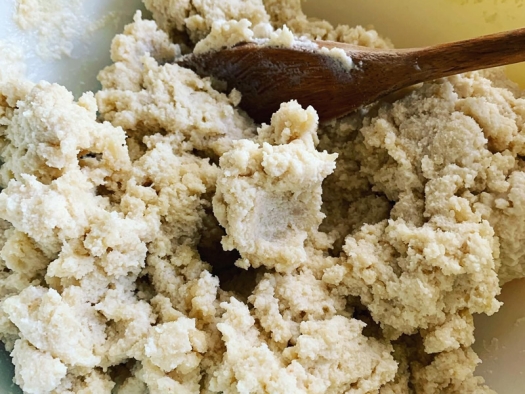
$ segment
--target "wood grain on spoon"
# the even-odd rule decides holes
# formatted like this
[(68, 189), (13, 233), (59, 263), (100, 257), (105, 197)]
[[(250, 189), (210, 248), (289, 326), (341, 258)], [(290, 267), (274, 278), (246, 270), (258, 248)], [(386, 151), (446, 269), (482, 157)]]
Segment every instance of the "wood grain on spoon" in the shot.
[(271, 116), (283, 102), (295, 99), (304, 107), (311, 105), (316, 109), (322, 121), (345, 115), (394, 91), (415, 84), (465, 72), (525, 61), (525, 28), (510, 31), (457, 42), (422, 48), (394, 50), (375, 49), (327, 41), (315, 41), (319, 47), (343, 49), (353, 60), (355, 67), (350, 69), (339, 60), (325, 53), (299, 47), (285, 48), (262, 46), (252, 43), (240, 44), (231, 48), (183, 57), (178, 63), (195, 71), (202, 76), (212, 76), (227, 83), (229, 89), (235, 88), (242, 93), (241, 107), (258, 122), (268, 122)]

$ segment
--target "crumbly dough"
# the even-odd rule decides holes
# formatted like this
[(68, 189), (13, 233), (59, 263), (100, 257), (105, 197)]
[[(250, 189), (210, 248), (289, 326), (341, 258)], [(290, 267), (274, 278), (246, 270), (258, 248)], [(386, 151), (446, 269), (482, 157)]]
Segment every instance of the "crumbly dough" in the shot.
[(281, 271), (290, 271), (300, 266), (308, 264), (308, 255), (304, 242), (316, 231), (324, 216), (320, 211), (323, 179), (334, 170), (336, 155), (317, 151), (315, 147), (317, 140), (317, 115), (313, 108), (303, 110), (297, 102), (284, 103), (274, 115), (270, 126), (261, 127), (259, 136), (262, 143), (245, 140), (236, 141), (231, 149), (220, 158), (221, 174), (217, 180), (217, 190), (213, 200), (214, 212), (220, 224), (225, 228), (228, 235), (223, 238), (222, 245), (227, 250), (237, 249), (244, 259), (239, 263), (243, 268), (263, 266)]
[(0, 44), (0, 102), (0, 324), (0, 337), (14, 358), (16, 382), (26, 393), (351, 393), (356, 394), (493, 393), (474, 372), (480, 361), (472, 349), (475, 313), (496, 313), (501, 284), (525, 275), (525, 95), (498, 71), (473, 72), (427, 83), (397, 94), (344, 118), (321, 124), (314, 108), (303, 108), (295, 101), (283, 103), (268, 124), (257, 125), (239, 108), (240, 92), (221, 93), (217, 84), (173, 63), (182, 53), (226, 46), (247, 39), (265, 39), (272, 45), (288, 45), (295, 40), (322, 39), (383, 48), (392, 46), (374, 31), (309, 19), (301, 12), (299, 0), (236, 0), (222, 1), (144, 0), (155, 20), (144, 20), (139, 13), (111, 45), (113, 64), (100, 72), (101, 91), (75, 99), (65, 88), (44, 82), (34, 84), (23, 78), (20, 53)]

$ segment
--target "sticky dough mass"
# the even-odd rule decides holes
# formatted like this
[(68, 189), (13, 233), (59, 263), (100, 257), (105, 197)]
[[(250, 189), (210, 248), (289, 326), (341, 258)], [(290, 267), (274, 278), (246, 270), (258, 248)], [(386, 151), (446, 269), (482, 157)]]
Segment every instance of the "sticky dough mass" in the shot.
[(30, 83), (13, 66), (0, 74), (1, 223), (0, 336), (13, 358), (16, 382), (27, 393), (295, 393), (492, 393), (474, 371), (479, 360), (473, 350), (473, 313), (495, 314), (500, 305), (496, 298), (503, 283), (525, 276), (525, 96), (499, 71), (474, 72), (423, 84), (389, 101), (376, 103), (363, 111), (320, 125), (315, 108), (303, 108), (296, 102), (283, 103), (269, 124), (257, 125), (239, 108), (239, 92), (219, 92), (213, 82), (175, 64), (172, 60), (196, 46), (202, 49), (263, 37), (280, 45), (298, 36), (386, 48), (392, 44), (373, 31), (306, 18), (297, 0), (235, 0), (208, 2), (173, 0), (144, 0), (155, 20), (143, 20), (140, 14), (112, 41), (112, 64), (99, 73), (102, 90), (75, 99), (65, 88), (48, 82)]

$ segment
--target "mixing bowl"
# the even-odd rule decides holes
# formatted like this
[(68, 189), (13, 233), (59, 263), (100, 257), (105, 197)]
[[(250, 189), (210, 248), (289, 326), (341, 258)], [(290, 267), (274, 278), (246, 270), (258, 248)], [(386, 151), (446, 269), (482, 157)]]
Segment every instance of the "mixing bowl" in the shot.
[[(480, 0), (379, 0), (372, 1), (352, 0), (309, 0), (302, 5), (308, 15), (328, 20), (334, 24), (341, 23), (376, 27), (380, 34), (390, 38), (397, 47), (414, 47), (461, 39), (525, 26), (525, 2), (521, 0), (510, 1)], [(35, 54), (36, 40), (34, 33), (20, 31), (12, 19), (16, 0), (0, 0), (0, 37), (22, 46), (25, 53), (29, 77), (35, 81), (43, 79), (64, 84), (78, 96), (82, 91), (99, 89), (95, 78), (97, 71), (109, 63), (109, 48), (111, 39), (131, 18), (135, 10), (142, 7), (139, 0), (92, 0), (83, 2), (85, 20), (97, 20), (104, 16), (106, 23), (86, 40), (79, 36), (71, 56), (58, 59), (43, 59)], [(510, 394), (522, 393), (525, 386), (525, 305), (521, 300), (525, 298), (525, 280), (516, 280), (504, 286), (500, 299), (506, 304), (492, 317), (476, 316), (476, 343), (474, 348), (483, 361), (478, 371), (492, 388), (501, 393)], [(20, 392), (11, 382), (13, 370), (6, 352), (0, 352), (0, 393)], [(525, 64), (507, 67), (508, 75), (525, 88)], [(67, 4), (67, 0), (51, 0), (46, 3), (60, 7)], [(34, 2), (44, 4), (44, 0)]]

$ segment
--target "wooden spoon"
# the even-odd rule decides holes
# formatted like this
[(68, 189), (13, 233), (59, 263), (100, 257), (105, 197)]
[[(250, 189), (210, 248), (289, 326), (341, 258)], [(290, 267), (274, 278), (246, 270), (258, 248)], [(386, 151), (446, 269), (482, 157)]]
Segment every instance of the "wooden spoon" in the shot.
[(341, 48), (352, 58), (355, 68), (345, 67), (342, 61), (318, 50), (299, 47), (286, 48), (263, 46), (252, 43), (243, 43), (230, 48), (185, 57), (178, 61), (180, 65), (191, 68), (201, 76), (212, 76), (227, 83), (228, 89), (235, 88), (242, 93), (241, 107), (258, 122), (268, 122), (271, 116), (283, 102), (295, 99), (304, 107), (311, 105), (316, 109), (321, 120), (327, 120), (345, 115), (394, 91), (418, 83), (465, 72), (525, 61), (525, 28), (467, 40), (422, 48), (393, 50), (376, 49), (326, 41), (314, 41), (321, 48)]

